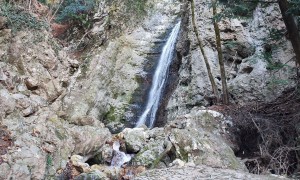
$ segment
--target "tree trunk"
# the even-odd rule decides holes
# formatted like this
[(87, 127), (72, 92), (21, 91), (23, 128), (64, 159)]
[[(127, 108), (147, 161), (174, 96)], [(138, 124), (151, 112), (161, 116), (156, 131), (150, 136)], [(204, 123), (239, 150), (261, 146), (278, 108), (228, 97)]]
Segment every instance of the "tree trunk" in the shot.
[(213, 21), (215, 33), (216, 39), (216, 44), (217, 48), (218, 56), (219, 63), (221, 76), (222, 86), (223, 95), (222, 98), (224, 104), (229, 104), (229, 99), (227, 85), (226, 79), (226, 75), (223, 58), (221, 44), (220, 30), (218, 24), (218, 23), (215, 17), (216, 17), (217, 13), (216, 2), (216, 0), (212, 0), (213, 16)]
[(289, 4), (287, 0), (278, 0), (278, 2), (281, 12), (285, 25), (287, 29), (294, 52), (296, 56), (296, 64), (299, 65), (300, 65), (300, 37), (298, 31), (298, 29), (294, 20), (293, 15), (287, 12), (289, 8)]
[(194, 32), (196, 36), (199, 48), (200, 48), (202, 56), (203, 56), (204, 60), (207, 70), (209, 78), (212, 88), (213, 93), (216, 97), (217, 102), (219, 98), (218, 96), (218, 92), (217, 87), (214, 80), (209, 63), (206, 55), (204, 49), (203, 44), (199, 36), (197, 28), (195, 21), (195, 7), (194, 0), (191, 0), (192, 19), (192, 21)]

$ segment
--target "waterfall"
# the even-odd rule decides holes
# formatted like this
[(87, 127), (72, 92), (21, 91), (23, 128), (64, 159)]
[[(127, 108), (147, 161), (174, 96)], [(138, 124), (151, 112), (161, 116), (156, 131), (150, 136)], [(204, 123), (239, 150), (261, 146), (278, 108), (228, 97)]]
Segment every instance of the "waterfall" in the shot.
[(132, 157), (131, 155), (127, 154), (123, 153), (125, 152), (120, 151), (120, 143), (119, 141), (115, 141), (113, 144), (114, 155), (111, 162), (111, 166), (114, 167), (120, 167), (124, 164), (130, 161)]
[(156, 69), (154, 74), (152, 83), (150, 91), (148, 98), (146, 107), (143, 113), (139, 118), (138, 123), (137, 121), (136, 127), (138, 127), (144, 124), (146, 124), (147, 119), (148, 121), (148, 128), (152, 128), (154, 124), (156, 115), (158, 108), (161, 95), (162, 92), (165, 85), (168, 73), (168, 70), (172, 60), (176, 42), (177, 38), (180, 28), (180, 22), (178, 22), (173, 29), (166, 43), (163, 48), (162, 54), (161, 55)]

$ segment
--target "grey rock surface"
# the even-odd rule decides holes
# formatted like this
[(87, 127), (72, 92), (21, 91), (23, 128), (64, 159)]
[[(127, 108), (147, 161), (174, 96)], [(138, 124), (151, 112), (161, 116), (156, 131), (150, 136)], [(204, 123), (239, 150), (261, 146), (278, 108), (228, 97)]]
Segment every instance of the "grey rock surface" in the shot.
[[(64, 47), (47, 30), (35, 31), (22, 31), (14, 32), (6, 27), (7, 19), (0, 16), (0, 125), (7, 127), (13, 143), (0, 158), (0, 179), (50, 179), (65, 167), (71, 155), (79, 154), (86, 160), (97, 155), (101, 155), (99, 162), (111, 163), (112, 151), (105, 141), (111, 140), (111, 134), (102, 122), (108, 123), (115, 132), (124, 128), (124, 121), (134, 117), (131, 108), (135, 92), (142, 82), (150, 83), (145, 67), (156, 63), (148, 56), (158, 56), (160, 51), (154, 48), (162, 45), (167, 32), (179, 18), (181, 1), (167, 0), (152, 0), (147, 8), (147, 17), (128, 27), (122, 22), (107, 19), (107, 15), (111, 9), (102, 3), (95, 17), (98, 21), (92, 29), (92, 36), (99, 37), (99, 43), (89, 52), (87, 57), (80, 60), (70, 56), (68, 47)], [(153, 177), (146, 173), (145, 178), (154, 178), (186, 177), (197, 178), (200, 169), (203, 173), (198, 177), (209, 178), (238, 178), (243, 175), (250, 178), (258, 177), (236, 171), (217, 169), (201, 166), (205, 165), (222, 168), (244, 169), (243, 164), (234, 156), (233, 152), (221, 137), (224, 132), (216, 117), (209, 112), (205, 112), (194, 107), (208, 104), (211, 93), (206, 71), (193, 34), (189, 25), (190, 48), (178, 47), (182, 49), (192, 49), (189, 54), (184, 55), (180, 71), (179, 83), (168, 105), (169, 120), (173, 120), (165, 127), (144, 130), (134, 129), (123, 132), (128, 151), (137, 154), (133, 160), (134, 164), (149, 166), (166, 167), (170, 164), (182, 166), (182, 162), (195, 164), (200, 167), (173, 168), (169, 169), (170, 175), (163, 170), (153, 170)], [(223, 48), (227, 71), (229, 75), (229, 89), (234, 101), (241, 104), (259, 99), (269, 100), (277, 96), (283, 88), (294, 84), (280, 85), (273, 82), (271, 78), (291, 79), (289, 71), (294, 69), (290, 60), (293, 56), (291, 46), (287, 39), (282, 40), (282, 45), (271, 53), (273, 62), (287, 63), (292, 69), (285, 69), (274, 75), (267, 70), (268, 64), (263, 56), (266, 48), (264, 39), (268, 37), (268, 28), (279, 30), (284, 29), (284, 25), (280, 18), (278, 6), (271, 5), (265, 8), (257, 7), (252, 18), (247, 20), (224, 20), (220, 22), (222, 40), (225, 42), (236, 41), (237, 47), (228, 49), (224, 43)], [(213, 71), (214, 77), (219, 78), (216, 50), (213, 45), (214, 37), (210, 18), (211, 14), (206, 1), (196, 1), (196, 10), (203, 15), (197, 14), (197, 21)], [(115, 32), (107, 31), (109, 21), (113, 25), (120, 25), (121, 32), (113, 38)], [(117, 172), (106, 167), (94, 166), (95, 169), (106, 171), (113, 177), (118, 177)], [(100, 178), (104, 175), (98, 172), (94, 174), (85, 173), (81, 178), (94, 177)], [(164, 155), (169, 144), (173, 147), (168, 151), (176, 157), (171, 158)], [(274, 87), (279, 87), (279, 91), (273, 92)]]
[[(65, 108), (69, 114), (71, 114), (69, 121), (76, 124), (78, 119), (87, 116), (103, 120), (113, 131), (118, 130), (124, 126), (113, 122), (119, 123), (130, 120), (135, 120), (131, 111), (132, 101), (135, 98), (141, 101), (142, 97), (133, 97), (135, 96), (141, 96), (139, 92), (134, 92), (138, 89), (142, 82), (149, 82), (148, 72), (144, 72), (145, 66), (153, 67), (157, 60), (150, 57), (159, 55), (159, 50), (154, 48), (160, 47), (164, 40), (167, 31), (172, 28), (173, 23), (179, 18), (180, 8), (181, 3), (178, 1), (165, 0), (161, 1), (156, 0), (149, 2), (146, 8), (148, 15), (137, 25), (133, 28), (126, 28), (130, 31), (126, 31), (121, 35), (111, 40), (104, 46), (97, 47), (90, 52), (90, 57), (85, 61), (89, 62), (79, 69), (77, 77), (75, 77), (75, 82), (68, 94), (63, 100)], [(95, 25), (94, 30), (102, 28)], [(132, 126), (134, 122), (128, 123)]]
[[(283, 36), (280, 40), (275, 41), (270, 39), (272, 30), (280, 32), (285, 30), (285, 26), (282, 20), (278, 5), (276, 3), (263, 7), (259, 4), (251, 17), (232, 19), (223, 18), (219, 23), (221, 34), (222, 48), (227, 76), (228, 87), (232, 103), (237, 103), (242, 105), (248, 102), (253, 102), (258, 100), (265, 101), (270, 101), (278, 97), (283, 90), (288, 87), (292, 87), (295, 83), (293, 80), (296, 73), (294, 64), (291, 60), (294, 56), (292, 47), (290, 41)], [(211, 104), (211, 88), (203, 58), (197, 45), (196, 38), (193, 31), (192, 23), (190, 22), (188, 31), (191, 42), (189, 54), (183, 58), (181, 67), (179, 71), (179, 82), (167, 106), (168, 116), (168, 120), (175, 119), (177, 115), (183, 115), (190, 112), (193, 107), (198, 106), (206, 106)], [(204, 48), (210, 64), (215, 81), (221, 91), (221, 86), (219, 66), (217, 56), (217, 51), (215, 47), (215, 36), (213, 28), (213, 23), (211, 23), (212, 13), (208, 0), (203, 1), (195, 1), (196, 22), (199, 31), (200, 37), (205, 45)], [(276, 71), (270, 70), (272, 63), (285, 64), (285, 67)], [(272, 51), (267, 52), (270, 45)]]
[(165, 180), (181, 180), (185, 179), (194, 180), (207, 180), (211, 179), (226, 180), (260, 180), (265, 179), (263, 180), (268, 180), (287, 179), (282, 177), (266, 176), (261, 176), (248, 173), (241, 171), (227, 169), (208, 167), (210, 166), (206, 166), (200, 165), (202, 166), (187, 167), (189, 166), (178, 168), (173, 168), (159, 169), (149, 170), (134, 178), (132, 179), (139, 180), (158, 180), (156, 179)]
[(130, 153), (135, 153), (131, 163), (134, 165), (150, 167), (168, 167), (173, 160), (178, 159), (186, 163), (192, 163), (196, 165), (206, 165), (214, 167), (224, 167), (232, 169), (240, 169), (245, 170), (245, 166), (240, 160), (236, 158), (230, 146), (226, 144), (223, 138), (226, 133), (222, 124), (225, 120), (223, 115), (215, 111), (194, 109), (192, 113), (179, 117), (162, 128), (145, 129), (141, 128), (127, 129), (120, 133), (124, 139), (126, 146), (126, 150)]

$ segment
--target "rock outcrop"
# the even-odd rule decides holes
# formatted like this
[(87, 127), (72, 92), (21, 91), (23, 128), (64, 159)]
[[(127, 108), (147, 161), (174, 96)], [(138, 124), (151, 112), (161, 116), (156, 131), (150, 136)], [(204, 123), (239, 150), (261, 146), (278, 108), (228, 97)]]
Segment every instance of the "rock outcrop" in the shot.
[[(102, 179), (166, 179), (170, 178), (175, 179), (183, 179), (187, 178), (196, 179), (200, 178), (209, 179), (215, 178), (220, 179), (281, 179), (284, 177), (270, 176), (260, 176), (247, 173), (244, 165), (241, 160), (235, 157), (231, 148), (225, 143), (224, 138), (228, 132), (226, 130), (227, 124), (231, 122), (221, 114), (215, 111), (209, 110), (194, 109), (191, 113), (174, 120), (163, 128), (156, 128), (152, 129), (142, 128), (135, 128), (131, 129), (127, 128), (119, 134), (115, 135), (110, 142), (101, 148), (100, 153), (88, 161), (91, 165), (84, 162), (84, 157), (77, 155), (73, 155), (67, 167), (63, 171), (60, 176), (61, 180), (67, 177), (71, 177), (79, 180), (87, 178)], [(132, 157), (130, 162), (126, 156)], [(105, 152), (112, 152), (107, 156)], [(106, 160), (110, 156), (109, 161)]]
[[(72, 125), (65, 121), (64, 112), (60, 111), (61, 99), (65, 94), (67, 90), (66, 85), (70, 79), (70, 72), (74, 67), (76, 60), (69, 58), (64, 51), (59, 43), (53, 38), (49, 32), (36, 30), (30, 31), (12, 31), (4, 26), (0, 28), (1, 38), (0, 42), (1, 50), (0, 73), (0, 108), (1, 130), (5, 129), (10, 134), (9, 137), (12, 142), (5, 150), (6, 153), (1, 153), (1, 170), (0, 175), (1, 179), (43, 179), (49, 176), (53, 176), (58, 170), (66, 165), (69, 156), (73, 153), (79, 153), (85, 156), (93, 155), (105, 142), (111, 136), (109, 131), (100, 122), (92, 126), (78, 126)], [(0, 19), (5, 22), (5, 17)]]
[[(132, 24), (122, 21), (122, 1), (116, 1), (120, 7), (111, 7), (103, 1), (99, 4), (99, 9), (94, 18), (95, 22), (87, 38), (82, 37), (82, 41), (89, 40), (90, 49), (83, 53), (80, 59), (77, 54), (71, 54), (69, 50), (79, 45), (73, 44), (64, 48), (64, 42), (55, 39), (51, 33), (44, 29), (23, 30), (15, 31), (6, 27), (9, 19), (0, 16), (0, 175), (0, 179), (53, 179), (57, 178), (68, 179), (72, 178), (81, 179), (92, 178), (97, 179), (117, 179), (133, 172), (139, 173), (148, 168), (171, 168), (154, 172), (150, 170), (136, 179), (147, 178), (152, 174), (153, 178), (170, 176), (166, 171), (175, 175), (187, 169), (188, 174), (184, 174), (187, 178), (206, 177), (210, 174), (216, 178), (225, 177), (240, 178), (244, 166), (221, 137), (227, 136), (225, 118), (218, 113), (201, 109), (198, 106), (210, 104), (210, 90), (204, 65), (200, 58), (195, 39), (190, 26), (183, 28), (177, 46), (175, 67), (170, 70), (176, 71), (180, 66), (179, 83), (172, 96), (170, 91), (166, 93), (171, 99), (168, 105), (168, 123), (161, 121), (160, 125), (167, 124), (153, 129), (142, 128), (126, 129), (118, 135), (121, 145), (120, 150), (135, 156), (126, 164), (139, 167), (134, 169), (124, 167), (110, 168), (114, 154), (112, 133), (120, 132), (126, 127), (133, 127), (147, 95), (147, 91), (151, 83), (151, 74), (168, 32), (186, 8), (185, 1), (163, 0), (148, 1), (144, 9), (146, 14), (143, 18), (131, 16)], [(271, 55), (276, 62), (285, 63), (293, 67), (288, 61), (293, 55), (288, 52), (292, 49), (286, 38), (282, 42), (286, 48), (272, 49), (263, 39), (269, 36), (267, 32), (269, 27), (279, 30), (285, 28), (279, 17), (277, 5), (271, 5), (266, 8), (257, 7), (252, 20), (223, 20), (220, 24), (222, 32), (224, 56), (226, 60), (229, 88), (233, 101), (240, 103), (260, 99), (268, 100), (276, 96), (271, 93), (272, 77), (277, 77), (268, 71), (272, 64), (266, 58)], [(204, 40), (215, 78), (219, 77), (212, 27), (210, 21), (211, 14), (206, 1), (197, 1), (197, 11), (202, 13), (197, 22), (201, 29), (201, 35)], [(170, 89), (176, 86), (177, 71), (169, 77), (175, 79)], [(287, 72), (280, 70), (280, 77), (291, 78)], [(203, 165), (218, 167), (219, 173), (212, 173), (214, 169)], [(184, 26), (188, 23), (188, 17), (184, 16)], [(234, 169), (239, 171), (221, 170), (220, 168)], [(245, 174), (249, 179), (257, 177)], [(98, 43), (90, 42), (94, 37)], [(187, 34), (192, 42), (190, 46)], [(283, 57), (286, 53), (290, 57)], [(201, 170), (203, 176), (198, 175)], [(228, 48), (231, 44), (234, 48)]]
[[(244, 169), (244, 165), (235, 157), (233, 152), (229, 146), (223, 141), (221, 134), (225, 135), (226, 131), (221, 126), (221, 122), (224, 122), (224, 117), (217, 112), (204, 110), (196, 110), (192, 113), (179, 117), (163, 128), (155, 128), (151, 130), (143, 130), (142, 128), (136, 129), (125, 129), (123, 133), (126, 145), (129, 151), (130, 150), (138, 151), (137, 155), (133, 158), (132, 163), (136, 165), (142, 165), (148, 167), (168, 167), (170, 163), (176, 159), (180, 159), (187, 163), (193, 163), (197, 165), (203, 164), (215, 167), (225, 167), (233, 169)], [(134, 137), (139, 137), (134, 140), (133, 142)]]
[(180, 7), (181, 3), (178, 1), (163, 0), (165, 1), (151, 1), (147, 10), (148, 16), (135, 27), (120, 36), (108, 41), (106, 46), (96, 47), (89, 53), (89, 57), (85, 60), (89, 62), (79, 69), (79, 74), (74, 85), (67, 96), (64, 99), (64, 108), (71, 115), (69, 121), (75, 124), (79, 124), (82, 118), (89, 117), (102, 120), (107, 124), (111, 131), (118, 132), (124, 128), (124, 123), (128, 126), (134, 126), (137, 114), (141, 111), (140, 107), (146, 100), (147, 90), (150, 86), (151, 73), (154, 68), (162, 46), (166, 37), (166, 33), (180, 17)]
[[(285, 29), (278, 6), (275, 2), (274, 4), (270, 4), (266, 7), (259, 4), (253, 13), (252, 17), (237, 19), (222, 19), (219, 23), (221, 34), (222, 47), (227, 75), (228, 88), (232, 103), (237, 103), (241, 105), (259, 100), (262, 101), (270, 101), (276, 99), (285, 88), (293, 86), (296, 72), (294, 64), (291, 60), (294, 56), (291, 44), (287, 38), (282, 33)], [(206, 106), (212, 103), (210, 83), (206, 72), (206, 68), (195, 37), (191, 23), (188, 31), (191, 42), (190, 53), (183, 58), (181, 67), (179, 71), (179, 83), (175, 91), (170, 100), (167, 108), (169, 120), (175, 119), (177, 115), (182, 115), (188, 113), (194, 106)], [(216, 49), (215, 44), (215, 37), (213, 25), (211, 21), (212, 15), (212, 10), (209, 6), (209, 1), (195, 1), (196, 23), (198, 27), (200, 36), (205, 45), (205, 51), (209, 60), (213, 75), (221, 92), (221, 81)], [(278, 39), (274, 39), (275, 33), (280, 34)], [(282, 68), (271, 70), (281, 65), (284, 67)]]
[[(85, 161), (99, 153), (107, 146), (106, 141), (111, 139), (111, 134), (102, 122), (111, 123), (110, 129), (118, 131), (124, 127), (120, 122), (132, 117), (131, 106), (133, 95), (141, 83), (150, 76), (144, 70), (151, 70), (155, 64), (155, 59), (150, 56), (158, 56), (167, 31), (172, 28), (172, 24), (178, 20), (180, 12), (180, 1), (175, 1), (166, 0), (149, 2), (145, 9), (148, 15), (143, 19), (138, 18), (131, 24), (122, 24), (122, 21), (118, 21), (122, 14), (115, 13), (107, 22), (107, 15), (115, 10), (102, 2), (99, 6), (99, 12), (95, 16), (95, 24), (90, 36), (99, 37), (99, 42), (94, 44), (87, 54), (86, 58), (79, 59), (77, 55), (69, 52), (79, 44), (72, 44), (68, 47), (64, 47), (64, 42), (55, 39), (51, 33), (45, 29), (16, 30), (8, 29), (8, 18), (0, 17), (0, 124), (1, 132), (7, 132), (1, 145), (0, 169), (1, 167), (0, 177), (16, 179), (37, 179), (52, 178), (67, 166), (68, 158), (75, 154), (80, 154)], [(113, 25), (122, 27), (121, 29), (109, 30), (109, 26)], [(108, 148), (106, 154), (103, 150), (106, 161), (110, 161)], [(128, 15), (132, 20), (136, 17)]]
[(286, 179), (282, 177), (270, 176), (260, 176), (248, 173), (241, 171), (226, 169), (215, 168), (207, 166), (201, 165), (203, 166), (191, 166), (179, 167), (175, 167), (164, 169), (160, 169), (150, 170), (143, 173), (137, 177), (133, 178), (136, 180), (148, 180), (165, 179), (169, 179), (170, 177), (175, 180), (190, 179), (196, 179), (194, 180), (203, 179), (212, 179), (229, 180), (227, 179), (238, 180), (248, 179), (251, 180), (260, 180), (262, 179), (269, 180)]

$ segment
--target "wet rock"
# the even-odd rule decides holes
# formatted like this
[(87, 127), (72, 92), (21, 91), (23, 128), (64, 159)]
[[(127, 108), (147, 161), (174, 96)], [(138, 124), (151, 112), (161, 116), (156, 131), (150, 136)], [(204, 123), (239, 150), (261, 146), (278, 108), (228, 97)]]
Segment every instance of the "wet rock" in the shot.
[[(161, 160), (162, 162), (165, 158), (166, 157), (162, 154), (165, 152), (167, 135), (163, 132), (163, 128), (153, 128), (155, 129), (145, 131), (145, 133), (148, 137), (141, 145), (143, 146), (142, 147), (132, 160), (132, 162), (134, 165), (150, 167), (153, 167), (158, 165)], [(163, 155), (162, 157), (160, 156)]]
[(119, 122), (111, 122), (107, 124), (106, 125), (106, 126), (110, 131), (112, 134), (116, 134), (120, 132), (125, 129), (125, 125), (123, 123)]
[(91, 170), (89, 164), (85, 163), (84, 157), (83, 157), (79, 155), (73, 155), (72, 157), (71, 155), (70, 162), (71, 162), (73, 166), (75, 166), (77, 170), (81, 173), (83, 173), (90, 172)]
[[(131, 138), (125, 137), (131, 133), (138, 137), (144, 137), (142, 138), (137, 138), (139, 150), (132, 160), (133, 165), (142, 165), (148, 167), (159, 167), (161, 162), (166, 164), (182, 166), (186, 163), (192, 163), (196, 165), (204, 164), (215, 167), (225, 167), (233, 169), (243, 169), (245, 168), (242, 162), (237, 159), (230, 147), (226, 144), (221, 135), (226, 134), (223, 127), (222, 123), (224, 119), (223, 115), (215, 111), (209, 110), (203, 110), (195, 109), (189, 114), (184, 115), (171, 122), (163, 128), (156, 128), (149, 130), (142, 131), (137, 129), (133, 129), (131, 130), (125, 129), (124, 135), (125, 145), (128, 141), (132, 144)], [(139, 135), (136, 133), (140, 131)]]
[(113, 149), (110, 145), (106, 144), (101, 148), (100, 152), (101, 150), (101, 160), (99, 157), (99, 161), (103, 163), (96, 163), (99, 164), (111, 164), (111, 163), (113, 156)]
[(131, 160), (131, 155), (125, 153), (121, 151), (120, 150), (120, 143), (119, 141), (115, 141), (113, 144), (113, 151), (114, 149), (113, 157), (111, 161), (111, 166), (116, 167), (120, 167)]
[(147, 133), (145, 132), (143, 128), (137, 128), (131, 129), (127, 128), (123, 131), (122, 132), (124, 136), (126, 147), (127, 152), (134, 153), (135, 153), (139, 152), (146, 142), (146, 139), (149, 138)]

